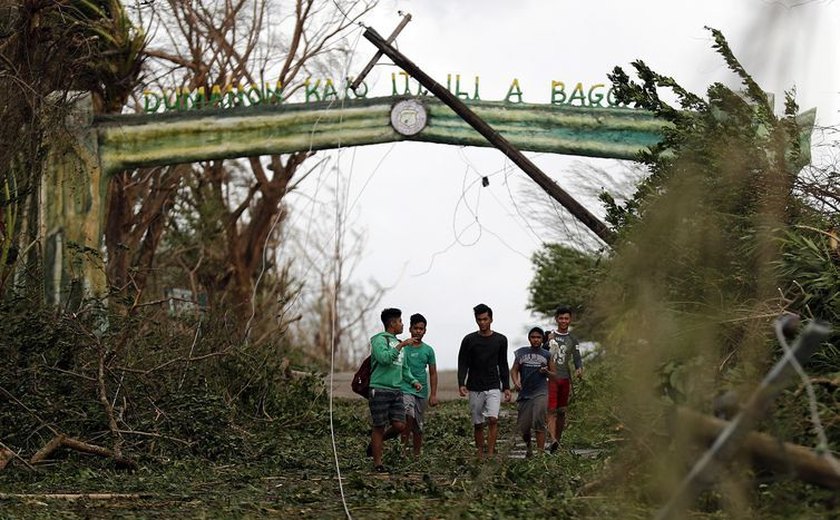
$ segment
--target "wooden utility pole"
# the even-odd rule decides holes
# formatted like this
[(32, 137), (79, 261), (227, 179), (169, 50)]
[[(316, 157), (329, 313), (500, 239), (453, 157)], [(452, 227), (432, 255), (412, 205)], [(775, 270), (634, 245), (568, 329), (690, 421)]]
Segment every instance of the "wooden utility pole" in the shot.
[(811, 322), (797, 338), (794, 344), (768, 373), (733, 420), (727, 423), (715, 440), (712, 446), (695, 464), (679, 485), (669, 500), (656, 514), (655, 520), (668, 520), (685, 517), (685, 509), (692, 503), (701, 490), (716, 478), (717, 474), (722, 467), (731, 462), (755, 424), (766, 414), (772, 402), (796, 372), (795, 363), (802, 365), (829, 335), (832, 329), (826, 324), (819, 322)]
[[(751, 431), (744, 437), (741, 449), (760, 467), (775, 470), (783, 475), (788, 474), (794, 475), (804, 481), (818, 485), (828, 489), (840, 490), (840, 475), (825, 455), (815, 452), (812, 448), (783, 441), (764, 433)], [(721, 433), (730, 427), (727, 421), (683, 407), (675, 407), (674, 418), (678, 428), (689, 432), (692, 437), (702, 442), (711, 443), (716, 442)]]
[(547, 193), (607, 244), (612, 245), (616, 235), (600, 220), (558, 185), (508, 141), (471, 110), (456, 96), (429, 76), (405, 56), (395, 49), (372, 28), (367, 28), (363, 36), (388, 57), (450, 108), (492, 144), (508, 157)]

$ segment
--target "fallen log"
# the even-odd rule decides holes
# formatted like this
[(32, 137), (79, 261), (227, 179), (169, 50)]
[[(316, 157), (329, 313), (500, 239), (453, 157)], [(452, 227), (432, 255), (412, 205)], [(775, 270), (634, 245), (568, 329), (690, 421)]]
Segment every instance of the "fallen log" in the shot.
[[(781, 472), (791, 472), (804, 481), (830, 489), (840, 490), (840, 475), (826, 458), (807, 447), (783, 441), (766, 434), (757, 432), (750, 432), (745, 437), (741, 450), (750, 456), (753, 462), (762, 467)], [(675, 413), (680, 428), (707, 444), (711, 444), (729, 424), (729, 422), (682, 407), (677, 407)]]
[(30, 463), (35, 464), (44, 460), (56, 450), (61, 447), (65, 447), (80, 452), (109, 458), (113, 459), (118, 468), (136, 468), (136, 462), (123, 456), (116, 454), (113, 450), (81, 441), (68, 437), (64, 434), (60, 434), (52, 439), (31, 458)]

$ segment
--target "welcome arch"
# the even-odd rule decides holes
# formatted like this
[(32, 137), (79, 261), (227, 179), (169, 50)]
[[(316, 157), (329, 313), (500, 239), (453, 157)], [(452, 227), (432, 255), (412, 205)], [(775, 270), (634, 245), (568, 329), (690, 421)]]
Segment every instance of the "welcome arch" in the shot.
[[(453, 145), (491, 147), (490, 143), (444, 103), (432, 97), (390, 96), (386, 97), (159, 113), (93, 116), (89, 98), (81, 99), (70, 125), (74, 136), (69, 143), (54, 145), (42, 183), (41, 238), (43, 242), (47, 298), (57, 304), (82, 294), (105, 295), (106, 281), (100, 255), (106, 212), (105, 198), (109, 176), (125, 169), (326, 149), (403, 141), (415, 141)], [(666, 124), (644, 110), (615, 107), (606, 108), (483, 101), (470, 101), (467, 106), (518, 150), (603, 158), (630, 159), (659, 141)], [(412, 130), (399, 129), (397, 109), (404, 100), (412, 100), (423, 108), (425, 122)], [(815, 118), (814, 108), (798, 116), (803, 161), (809, 161), (810, 137)]]

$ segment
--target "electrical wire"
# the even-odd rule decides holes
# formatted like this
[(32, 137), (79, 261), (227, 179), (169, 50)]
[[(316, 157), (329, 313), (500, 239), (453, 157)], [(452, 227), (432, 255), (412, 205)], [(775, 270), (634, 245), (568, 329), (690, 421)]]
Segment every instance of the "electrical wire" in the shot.
[[(336, 475), (343, 507), (347, 518), (352, 519), (343, 486), (335, 433), (334, 416), (334, 400), (335, 344), (338, 314), (338, 290), (332, 290), (331, 312), (333, 321), (331, 325), (330, 338), (329, 419), (329, 425)], [(268, 264), (268, 243), (282, 217), (282, 212), (277, 212), (264, 242), (261, 269), (253, 288), (251, 302), (251, 314), (246, 324), (245, 340), (247, 343), (251, 330), (251, 324), (256, 314), (256, 296)], [(341, 255), (344, 233), (342, 206), (338, 200), (341, 193), (340, 180), (341, 175), (336, 175), (336, 220), (334, 240), (334, 252), (337, 259)], [(361, 31), (357, 30), (356, 39), (347, 62), (344, 77), (346, 77), (361, 36)], [(314, 141), (314, 135), (321, 120), (320, 116), (313, 124), (307, 153), (311, 153)], [(341, 278), (340, 265), (336, 262), (337, 267), (334, 272), (333, 286), (337, 288)], [(340, 157), (343, 150), (339, 140), (336, 150), (336, 168), (340, 169)], [(343, 122), (344, 97), (342, 97), (339, 112), (339, 123)], [(335, 102), (333, 98), (324, 111), (330, 110)], [(289, 183), (281, 199), (288, 193)], [(312, 207), (314, 211), (314, 200), (317, 200), (317, 195), (313, 200)], [(312, 268), (312, 262), (306, 271)], [(307, 232), (306, 238), (308, 242), (309, 233)], [(342, 12), (346, 18), (346, 13)]]

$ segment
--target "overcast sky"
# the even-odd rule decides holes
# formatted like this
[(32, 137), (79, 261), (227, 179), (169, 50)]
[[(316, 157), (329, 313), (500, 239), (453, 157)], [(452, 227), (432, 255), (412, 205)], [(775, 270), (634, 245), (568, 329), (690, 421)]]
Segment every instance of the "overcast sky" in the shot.
[[(607, 83), (606, 74), (618, 64), (630, 72), (629, 63), (638, 58), (700, 95), (714, 80), (735, 86), (736, 80), (713, 49), (706, 25), (722, 30), (737, 57), (765, 89), (776, 93), (776, 110), (780, 112), (784, 90), (796, 87), (801, 109), (817, 107), (818, 125), (837, 123), (840, 67), (837, 56), (840, 10), (835, 2), (720, 0), (701, 2), (680, 0), (610, 1), (575, 2), (555, 0), (410, 1), (384, 0), (364, 22), (386, 37), (399, 22), (398, 9), (414, 16), (397, 40), (400, 51), (443, 84), (447, 74), (459, 74), (466, 85), (479, 75), (482, 100), (503, 100), (514, 77), (518, 79), (527, 103), (549, 103), (551, 80), (588, 85)], [(350, 209), (352, 230), (367, 234), (365, 253), (353, 279), (389, 287), (379, 307), (401, 307), (406, 322), (409, 314), (421, 311), (429, 321), (426, 341), (436, 349), (439, 369), (455, 369), (461, 337), (476, 329), (471, 308), (482, 301), (494, 308), (494, 329), (509, 337), (510, 351), (527, 344), (525, 333), (532, 325), (550, 325), (527, 312), (527, 287), (533, 275), (530, 258), (543, 241), (562, 238), (539, 224), (552, 216), (535, 214), (522, 191), (532, 182), (497, 150), (416, 143), (398, 143), (327, 152), (350, 183), (345, 203)], [(542, 169), (599, 216), (604, 211), (587, 193), (607, 183), (599, 179), (585, 184), (574, 176), (584, 159), (540, 154), (528, 154)], [(350, 75), (357, 74), (375, 51), (374, 47), (356, 33), (352, 36), (356, 51), (347, 65)], [(390, 96), (390, 76), (394, 66), (377, 66), (368, 80), (371, 96)], [(331, 179), (323, 176), (309, 181), (302, 189), (326, 198)], [(625, 170), (608, 160), (585, 160), (620, 177)], [(490, 176), (490, 186), (481, 188), (481, 176)], [(292, 204), (304, 208), (304, 196)], [(302, 208), (296, 220), (308, 218)]]

